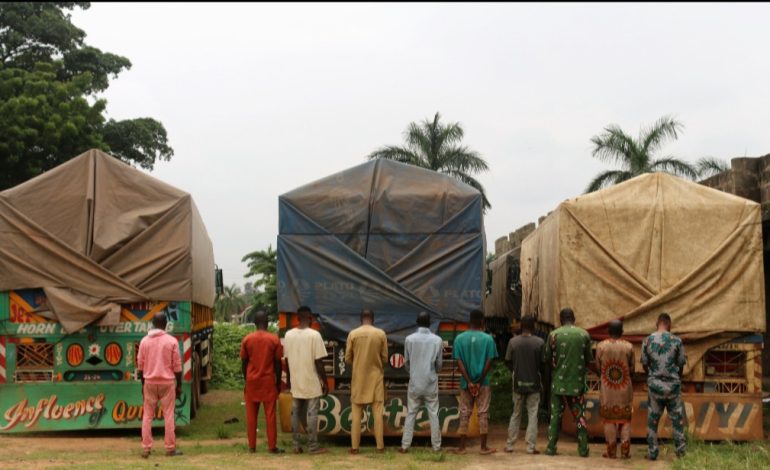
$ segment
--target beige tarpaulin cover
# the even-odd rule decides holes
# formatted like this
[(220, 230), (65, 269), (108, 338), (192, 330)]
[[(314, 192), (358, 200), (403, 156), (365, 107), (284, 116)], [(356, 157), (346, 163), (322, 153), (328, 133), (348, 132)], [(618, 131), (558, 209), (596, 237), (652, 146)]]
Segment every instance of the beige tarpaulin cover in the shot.
[[(611, 319), (624, 318), (625, 334), (645, 335), (653, 331), (658, 313), (666, 311), (672, 316), (674, 332), (714, 347), (714, 334), (765, 331), (765, 302), (760, 204), (662, 173), (641, 176), (609, 188), (565, 201), (523, 242), (521, 260), (523, 298), (522, 313), (535, 313), (542, 321), (557, 325), (559, 309), (569, 306), (575, 311), (578, 325), (590, 329), (602, 327)], [(688, 352), (692, 366), (696, 361), (692, 353), (702, 349), (695, 345)]]
[(141, 172), (98, 150), (91, 150), (54, 169), (13, 188), (0, 192), (0, 291), (42, 287), (46, 294), (50, 311), (69, 333), (92, 323), (113, 324), (119, 320), (118, 303), (152, 300), (188, 300), (212, 307), (214, 299), (214, 268), (212, 244), (196, 207), (190, 195)]

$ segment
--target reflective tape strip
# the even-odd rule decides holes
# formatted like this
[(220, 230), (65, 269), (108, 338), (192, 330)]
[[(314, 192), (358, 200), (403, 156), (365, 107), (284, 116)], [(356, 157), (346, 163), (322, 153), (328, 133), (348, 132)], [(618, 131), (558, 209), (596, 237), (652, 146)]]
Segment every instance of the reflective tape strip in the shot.
[(183, 376), (184, 380), (188, 381), (192, 380), (192, 366), (191, 361), (192, 355), (190, 334), (183, 334)]
[(6, 346), (5, 348), (6, 341), (5, 337), (0, 337), (0, 383), (6, 383)]

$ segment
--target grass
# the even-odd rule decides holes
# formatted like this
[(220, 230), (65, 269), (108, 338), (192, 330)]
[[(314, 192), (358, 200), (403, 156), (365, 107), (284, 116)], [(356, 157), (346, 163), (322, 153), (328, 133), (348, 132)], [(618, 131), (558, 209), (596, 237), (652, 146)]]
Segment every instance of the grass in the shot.
[(695, 440), (689, 440), (687, 455), (682, 459), (677, 460), (672, 464), (675, 470), (703, 469), (718, 470), (729, 470), (770, 468), (770, 447), (767, 441), (744, 443), (735, 443), (731, 442), (711, 443)]

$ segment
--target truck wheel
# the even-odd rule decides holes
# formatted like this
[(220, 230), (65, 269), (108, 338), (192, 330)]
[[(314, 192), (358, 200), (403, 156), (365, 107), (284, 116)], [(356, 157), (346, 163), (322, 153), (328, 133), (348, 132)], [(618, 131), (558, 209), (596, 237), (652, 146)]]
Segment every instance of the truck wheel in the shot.
[(191, 394), (190, 416), (193, 420), (197, 415), (197, 411), (200, 405), (200, 359), (198, 353), (194, 352), (192, 356), (192, 371)]

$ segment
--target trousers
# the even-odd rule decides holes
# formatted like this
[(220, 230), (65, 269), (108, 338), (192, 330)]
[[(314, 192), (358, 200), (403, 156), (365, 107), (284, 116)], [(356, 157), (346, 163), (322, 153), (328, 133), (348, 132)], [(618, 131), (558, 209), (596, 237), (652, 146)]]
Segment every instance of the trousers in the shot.
[(421, 407), (427, 411), (431, 430), (431, 443), (434, 451), (440, 450), (441, 446), (441, 430), (438, 417), (439, 402), (437, 393), (423, 395), (408, 393), (407, 397), (408, 403), (408, 412), (404, 424), (401, 448), (408, 449), (412, 443), (416, 417)]
[(672, 436), (675, 443), (676, 453), (679, 457), (684, 454), (686, 450), (686, 442), (684, 432), (684, 415), (681, 395), (678, 394), (672, 397), (663, 397), (649, 392), (649, 400), (647, 430), (648, 454), (651, 459), (657, 459), (659, 453), (657, 432), (660, 420), (664, 411), (667, 410), (672, 424)]
[(540, 399), (540, 392), (524, 394), (513, 392), (513, 412), (509, 422), (508, 433), (508, 437), (505, 449), (512, 450), (515, 443), (518, 437), (521, 425), (522, 412), (525, 405), (528, 417), (528, 422), (525, 437), (527, 445), (527, 452), (530, 453), (534, 452), (536, 443), (538, 419), (538, 411)]
[(158, 402), (160, 402), (164, 420), (164, 440), (166, 451), (172, 451), (176, 449), (175, 432), (175, 384), (153, 384), (145, 383), (143, 390), (144, 399), (143, 404), (142, 426), (141, 430), (142, 440), (142, 445), (145, 450), (151, 450), (153, 444), (152, 429), (152, 422)]
[[(351, 403), (351, 449), (358, 449), (360, 445), (360, 439), (362, 427), (363, 410), (367, 404), (361, 404)], [(377, 449), (384, 449), (384, 424), (383, 420), (384, 402), (382, 401), (371, 402), (371, 412), (373, 415), (373, 420), (374, 432)]]
[(266, 420), (267, 432), (268, 449), (275, 449), (277, 444), (276, 409), (276, 401), (267, 401), (263, 402), (250, 400), (246, 399), (247, 431), (248, 447), (251, 449), (256, 449), (258, 419), (260, 404), (264, 405), (263, 406)]
[(318, 441), (318, 414), (320, 407), (320, 397), (306, 399), (292, 398), (292, 423), (293, 443), (295, 448), (301, 448), (301, 441), (300, 426), (302, 426), (307, 434), (308, 438), (308, 447), (310, 451), (314, 451), (319, 448)]
[(569, 408), (576, 423), (579, 455), (583, 457), (588, 456), (588, 436), (585, 418), (584, 419), (585, 407), (585, 395), (574, 396), (558, 395), (552, 392), (550, 405), (551, 411), (551, 419), (548, 432), (548, 445), (545, 453), (551, 455), (555, 455), (561, 426), (562, 416), (565, 407)]

